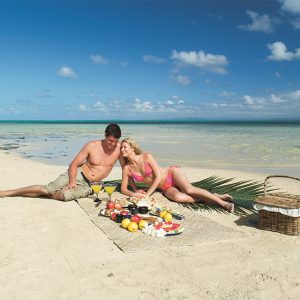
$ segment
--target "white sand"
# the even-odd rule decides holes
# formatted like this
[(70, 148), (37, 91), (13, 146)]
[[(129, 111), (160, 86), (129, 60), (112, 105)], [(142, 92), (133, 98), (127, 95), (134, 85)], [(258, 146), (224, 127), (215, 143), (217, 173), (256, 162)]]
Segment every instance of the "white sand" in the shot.
[[(243, 218), (233, 215), (215, 213), (202, 213), (210, 218), (228, 226), (247, 232), (249, 236), (241, 239), (201, 244), (195, 247), (186, 247), (173, 250), (161, 250), (155, 253), (145, 252), (134, 254), (124, 254), (90, 220), (76, 202), (64, 203), (52, 200), (16, 197), (0, 199), (0, 299), (119, 299), (123, 298), (140, 299), (300, 299), (300, 270), (299, 259), (300, 241), (299, 237), (283, 235), (256, 229), (250, 221), (253, 216)], [(44, 184), (56, 178), (67, 167), (51, 166), (0, 153), (0, 189), (13, 188), (34, 184)], [(266, 174), (253, 174), (227, 170), (184, 169), (188, 172), (191, 181), (198, 180), (214, 174), (241, 179), (264, 179)], [(115, 169), (109, 178), (114, 179), (121, 177), (120, 169)]]

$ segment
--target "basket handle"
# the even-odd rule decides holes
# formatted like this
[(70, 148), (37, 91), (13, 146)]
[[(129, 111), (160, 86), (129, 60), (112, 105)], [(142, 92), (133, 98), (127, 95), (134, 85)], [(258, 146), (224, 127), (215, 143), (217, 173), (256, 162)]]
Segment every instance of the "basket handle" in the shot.
[(295, 177), (286, 175), (269, 175), (271, 176), (267, 176), (265, 179), (264, 184), (264, 193), (265, 197), (267, 195), (266, 190), (266, 185), (267, 181), (271, 178), (281, 177), (286, 178), (295, 179), (293, 180), (298, 180), (300, 183), (300, 178)]

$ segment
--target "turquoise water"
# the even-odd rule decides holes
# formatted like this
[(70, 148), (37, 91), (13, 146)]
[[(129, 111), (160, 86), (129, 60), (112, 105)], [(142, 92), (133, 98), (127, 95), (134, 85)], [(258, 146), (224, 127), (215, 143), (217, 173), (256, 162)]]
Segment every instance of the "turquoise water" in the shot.
[[(190, 167), (238, 169), (252, 171), (287, 174), (299, 176), (300, 158), (300, 123), (294, 123), (206, 123), (173, 123), (169, 122), (155, 123), (140, 123), (120, 124), (122, 131), (122, 137), (132, 137), (136, 139), (144, 150), (151, 152), (162, 166), (173, 164)], [(48, 123), (8, 122), (0, 122), (0, 150), (6, 152), (13, 152), (28, 158), (45, 162), (51, 164), (68, 165), (84, 144), (90, 140), (102, 138), (107, 123), (92, 123), (65, 122), (61, 123), (53, 122)]]

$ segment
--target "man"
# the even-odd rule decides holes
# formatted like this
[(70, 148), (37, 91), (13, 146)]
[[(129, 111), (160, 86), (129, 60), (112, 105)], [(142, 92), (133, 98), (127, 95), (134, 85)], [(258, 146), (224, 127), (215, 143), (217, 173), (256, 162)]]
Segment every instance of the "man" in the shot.
[(117, 160), (119, 159), (122, 167), (123, 163), (123, 160), (120, 153), (120, 146), (119, 139), (121, 136), (121, 128), (116, 124), (109, 124), (105, 130), (105, 138), (102, 140), (89, 141), (81, 150), (70, 164), (67, 172), (61, 175), (54, 181), (45, 186), (41, 185), (36, 185), (5, 191), (0, 191), (0, 197), (10, 197), (14, 196), (35, 197), (44, 196), (53, 199), (64, 201), (74, 200), (80, 198), (87, 197), (93, 193), (89, 183), (102, 180), (108, 176)]

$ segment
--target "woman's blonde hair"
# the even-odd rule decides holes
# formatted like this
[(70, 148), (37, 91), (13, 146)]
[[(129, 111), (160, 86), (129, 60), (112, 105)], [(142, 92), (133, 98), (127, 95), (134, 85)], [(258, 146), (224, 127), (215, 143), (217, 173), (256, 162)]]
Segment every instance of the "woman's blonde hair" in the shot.
[(125, 142), (133, 149), (134, 149), (135, 154), (138, 155), (143, 153), (143, 151), (137, 143), (131, 138), (126, 138), (122, 140), (122, 143)]

